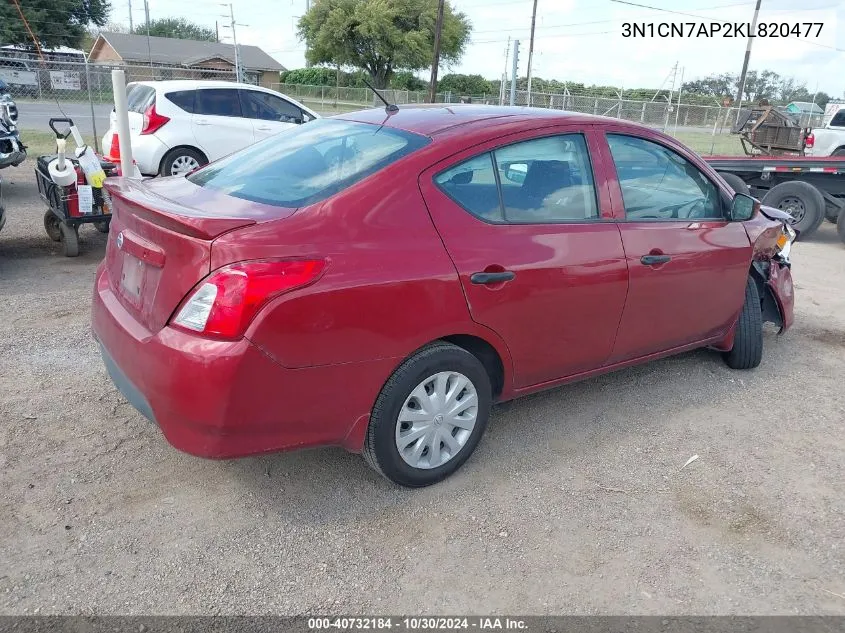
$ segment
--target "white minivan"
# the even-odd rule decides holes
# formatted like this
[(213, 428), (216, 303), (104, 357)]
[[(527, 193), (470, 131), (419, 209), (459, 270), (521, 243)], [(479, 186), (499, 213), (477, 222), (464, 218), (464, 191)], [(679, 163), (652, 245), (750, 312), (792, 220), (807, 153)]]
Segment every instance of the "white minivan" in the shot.
[[(127, 85), (127, 100), (133, 157), (141, 173), (145, 175), (183, 175), (198, 167), (232, 153), (263, 139), (320, 117), (315, 112), (295, 100), (271, 90), (256, 85), (222, 81), (190, 80), (132, 82)], [(118, 155), (116, 116), (112, 110), (110, 128), (103, 138), (104, 154), (115, 160)]]

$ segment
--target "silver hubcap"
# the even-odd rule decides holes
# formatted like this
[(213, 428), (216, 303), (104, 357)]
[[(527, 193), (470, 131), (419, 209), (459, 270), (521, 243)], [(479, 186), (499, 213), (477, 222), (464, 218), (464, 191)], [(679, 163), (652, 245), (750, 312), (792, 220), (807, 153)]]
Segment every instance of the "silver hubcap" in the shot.
[(472, 382), (463, 374), (456, 372), (440, 372), (423, 380), (411, 393), (403, 404), (396, 425), (396, 445), (400, 455), (405, 462), (414, 468), (429, 469), (441, 466), (455, 457), (467, 442), (476, 424), (478, 411), (478, 394)]
[(197, 160), (190, 156), (179, 156), (173, 160), (171, 166), (171, 175), (183, 175), (200, 166)]

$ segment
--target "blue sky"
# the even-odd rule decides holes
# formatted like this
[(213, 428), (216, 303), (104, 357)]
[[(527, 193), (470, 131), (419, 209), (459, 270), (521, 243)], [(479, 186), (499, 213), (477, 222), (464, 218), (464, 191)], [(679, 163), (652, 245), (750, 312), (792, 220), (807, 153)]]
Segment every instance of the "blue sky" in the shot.
[[(533, 75), (585, 83), (633, 87), (657, 87), (664, 81), (677, 61), (686, 81), (713, 73), (740, 72), (746, 41), (740, 38), (663, 38), (631, 39), (622, 37), (622, 24), (627, 21), (651, 23), (668, 22), (751, 21), (755, 0), (630, 0), (634, 2), (697, 16), (680, 15), (603, 0), (539, 0)], [(821, 37), (754, 40), (750, 69), (770, 69), (805, 82), (810, 92), (817, 88), (839, 97), (845, 95), (845, 18), (845, 3), (838, 0), (762, 0), (761, 22), (823, 22)], [(525, 75), (532, 0), (452, 0), (454, 6), (468, 15), (473, 25), (472, 42), (460, 64), (444, 71), (478, 73), (490, 78), (500, 78), (504, 69), (508, 36), (523, 41), (520, 74)], [(237, 26), (239, 43), (260, 45), (289, 69), (304, 66), (304, 46), (295, 36), (295, 21), (305, 10), (307, 0), (233, 0), (236, 21), (247, 26)], [(169, 0), (149, 0), (151, 17), (183, 16), (212, 28), (216, 19), (227, 23), (228, 7), (214, 0), (191, 0), (185, 4)], [(128, 0), (113, 0), (112, 21), (128, 24)], [(132, 8), (136, 23), (143, 20), (143, 1), (134, 0)], [(228, 29), (219, 32), (228, 37)]]

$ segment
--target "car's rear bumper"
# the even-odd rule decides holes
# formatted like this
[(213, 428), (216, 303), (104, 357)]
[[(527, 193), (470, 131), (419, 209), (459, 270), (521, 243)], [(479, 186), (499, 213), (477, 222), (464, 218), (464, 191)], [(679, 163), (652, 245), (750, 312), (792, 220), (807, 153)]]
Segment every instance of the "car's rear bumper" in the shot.
[[(158, 175), (162, 159), (170, 148), (155, 135), (147, 135), (131, 134), (133, 159), (142, 174), (148, 176)], [(119, 164), (119, 157), (111, 155), (112, 139), (116, 132), (110, 129), (104, 136), (102, 140), (102, 145), (105, 156)]]
[(381, 387), (395, 363), (389, 360), (295, 369), (284, 368), (247, 339), (232, 342), (209, 340), (168, 327), (154, 334), (144, 329), (124, 307), (111, 290), (102, 266), (97, 273), (92, 311), (92, 327), (106, 366), (114, 383), (132, 405), (160, 427), (166, 438), (174, 447), (197, 456), (213, 458), (235, 457), (317, 445), (340, 445), (357, 452), (362, 446), (361, 420), (367, 417)]

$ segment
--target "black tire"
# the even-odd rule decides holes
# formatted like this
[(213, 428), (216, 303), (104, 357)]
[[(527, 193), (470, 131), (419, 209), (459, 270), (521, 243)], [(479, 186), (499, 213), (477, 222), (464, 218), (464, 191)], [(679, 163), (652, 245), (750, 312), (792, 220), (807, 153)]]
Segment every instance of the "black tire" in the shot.
[(840, 211), (840, 207), (827, 203), (825, 209), (825, 217), (830, 223), (837, 224)]
[(739, 193), (747, 195), (750, 195), (750, 189), (746, 183), (740, 177), (735, 174), (727, 172), (718, 172), (719, 174), (732, 189), (735, 193)]
[(839, 147), (830, 155), (836, 157), (840, 157), (845, 156), (845, 147)]
[(738, 320), (733, 347), (729, 352), (725, 352), (723, 356), (727, 365), (734, 369), (750, 369), (758, 367), (762, 359), (763, 342), (762, 329), (762, 307), (756, 282), (749, 276), (746, 286), (744, 303)]
[(106, 221), (101, 221), (103, 222), (98, 222), (94, 223), (95, 229), (101, 233), (107, 234), (109, 231), (110, 222)]
[(845, 244), (845, 208), (840, 212), (837, 224), (837, 233), (841, 241)]
[[(409, 487), (421, 487), (433, 484), (447, 477), (457, 470), (472, 454), (485, 430), (489, 417), (492, 397), (490, 379), (484, 366), (477, 357), (464, 349), (445, 342), (435, 342), (421, 349), (399, 366), (384, 385), (373, 408), (364, 445), (363, 455), (368, 464), (378, 473), (397, 484)], [(477, 398), (476, 423), (464, 444), (449, 460), (436, 468), (414, 468), (402, 458), (396, 444), (396, 434), (401, 410), (414, 389), (430, 377), (445, 371), (456, 371), (468, 378), (476, 390)], [(442, 449), (446, 445), (440, 441), (439, 445)]]
[(821, 193), (813, 186), (807, 183), (799, 181), (781, 183), (770, 189), (762, 199), (762, 204), (784, 210), (793, 215), (796, 219), (790, 224), (801, 233), (801, 239), (805, 238), (816, 230), (824, 219), (825, 201)]
[(4, 207), (0, 203), (0, 230), (1, 232), (4, 227), (6, 222), (6, 216)]
[(61, 241), (62, 235), (60, 228), (60, 220), (52, 211), (48, 209), (43, 216), (43, 222), (45, 230), (49, 238), (54, 241), (57, 242)]
[(76, 257), (79, 253), (79, 246), (77, 229), (74, 227), (62, 221), (59, 226), (61, 233), (61, 240), (63, 244), (64, 254), (67, 257)]
[(173, 175), (174, 163), (180, 160), (186, 159), (195, 161), (199, 167), (208, 163), (208, 161), (202, 153), (192, 148), (184, 147), (176, 148), (167, 153), (162, 160), (160, 168), (160, 175), (165, 176), (169, 176)]

